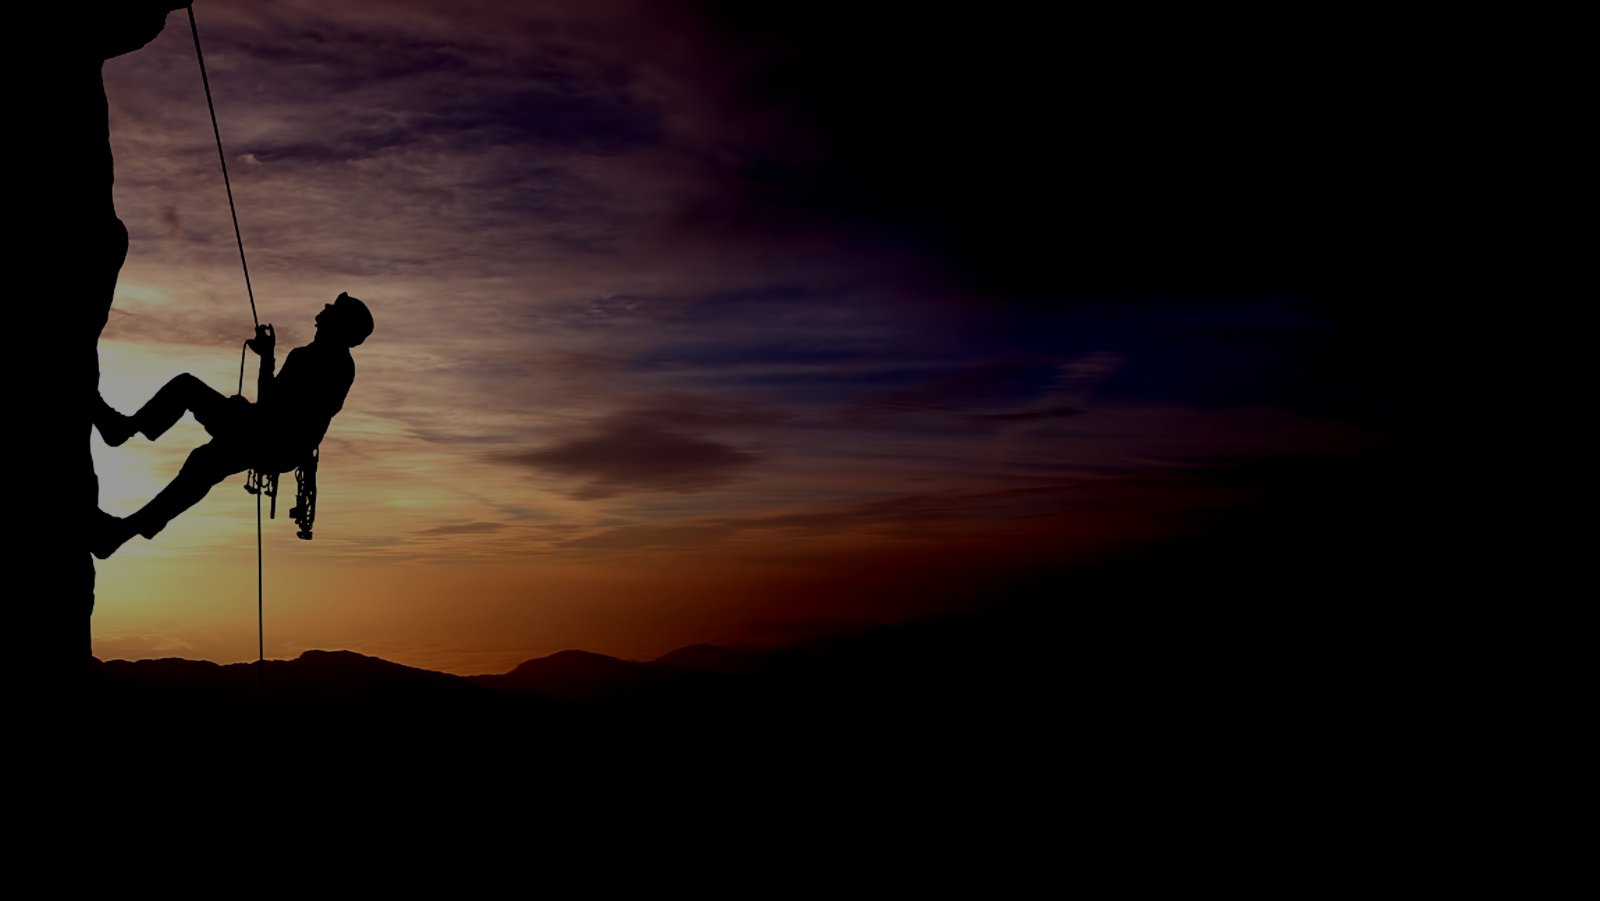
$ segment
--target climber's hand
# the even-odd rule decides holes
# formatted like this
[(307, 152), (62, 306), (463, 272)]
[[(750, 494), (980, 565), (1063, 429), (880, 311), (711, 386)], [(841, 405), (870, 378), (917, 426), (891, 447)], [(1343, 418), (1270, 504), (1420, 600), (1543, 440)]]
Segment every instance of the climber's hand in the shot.
[(274, 356), (275, 344), (275, 334), (272, 324), (259, 324), (256, 329), (256, 336), (246, 342), (250, 349), (260, 356), (269, 357)]

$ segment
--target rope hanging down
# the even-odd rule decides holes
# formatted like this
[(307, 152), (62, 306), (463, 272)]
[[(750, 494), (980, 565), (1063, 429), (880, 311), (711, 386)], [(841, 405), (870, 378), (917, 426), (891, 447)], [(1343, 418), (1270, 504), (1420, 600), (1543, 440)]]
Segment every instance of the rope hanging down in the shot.
[[(236, 208), (205, 64), (195, 14), (191, 4), (187, 11), (224, 180), (254, 325), (259, 329), (260, 323), (254, 298)], [(246, 488), (256, 495), (256, 516), (258, 575), (258, 660), (260, 685), (264, 690), (264, 571), (262, 545), (261, 504), (263, 475), (252, 469)], [(272, 498), (273, 511), (275, 515), (277, 474), (273, 472), (270, 476), (270, 491), (265, 492)], [(244, 364), (244, 348), (241, 352), (240, 391), (241, 396)]]
[(218, 152), (239, 252), (254, 325), (259, 326), (259, 321), (246, 259), (229, 175), (205, 65), (193, 6), (189, 5), (187, 12), (190, 25)]

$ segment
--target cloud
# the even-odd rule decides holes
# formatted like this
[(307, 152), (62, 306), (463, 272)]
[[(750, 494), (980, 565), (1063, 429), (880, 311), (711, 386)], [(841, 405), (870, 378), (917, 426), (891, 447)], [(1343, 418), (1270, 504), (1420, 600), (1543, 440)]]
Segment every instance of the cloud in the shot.
[(731, 480), (762, 459), (758, 454), (693, 434), (661, 421), (670, 417), (662, 411), (646, 410), (620, 414), (605, 420), (583, 435), (535, 450), (500, 456), (500, 461), (521, 464), (550, 474), (583, 480), (584, 484), (573, 494), (580, 499), (599, 499), (637, 491), (694, 492)]
[(181, 219), (177, 208), (169, 204), (161, 207), (159, 215), (162, 236), (170, 240), (181, 238), (183, 233)]
[(453, 523), (425, 529), (416, 530), (414, 534), (429, 535), (485, 534), (502, 531), (507, 527), (504, 523), (481, 521), (469, 521), (467, 522)]
[(1098, 352), (1064, 360), (1041, 356), (1000, 359), (977, 365), (957, 367), (931, 378), (921, 377), (912, 384), (853, 402), (838, 413), (838, 420), (847, 424), (871, 423), (891, 417), (918, 416), (949, 416), (972, 422), (1017, 423), (1082, 415), (1095, 388), (1122, 368), (1122, 356), (1107, 352)]
[(219, 349), (219, 355), (226, 356), (229, 350), (236, 350), (242, 338), (249, 337), (251, 324), (248, 307), (241, 304), (239, 308), (227, 309), (218, 307), (193, 310), (167, 308), (159, 310), (160, 316), (144, 312), (133, 312), (113, 307), (109, 315), (108, 337), (124, 340), (168, 344), (192, 345)]
[(1081, 415), (1086, 411), (1072, 406), (1055, 406), (1003, 413), (985, 414), (970, 414), (966, 418), (976, 421), (995, 422), (1026, 422), (1044, 419), (1063, 418)]
[(557, 542), (558, 547), (573, 549), (598, 550), (636, 550), (646, 548), (681, 547), (702, 547), (725, 540), (740, 531), (740, 526), (731, 522), (708, 522), (704, 523), (625, 526)]
[(892, 538), (932, 538), (976, 528), (985, 530), (1057, 517), (1078, 488), (1069, 482), (1062, 484), (984, 492), (959, 491), (891, 497), (845, 505), (824, 506), (793, 512), (731, 516), (681, 521), (624, 525), (557, 542), (558, 547), (595, 550), (625, 550), (696, 547), (757, 536), (793, 538), (872, 534)]
[(647, 405), (643, 405), (628, 415), (641, 421), (679, 429), (703, 429), (771, 426), (784, 422), (788, 418), (783, 412), (747, 403), (703, 397), (680, 393), (663, 393), (653, 397)]

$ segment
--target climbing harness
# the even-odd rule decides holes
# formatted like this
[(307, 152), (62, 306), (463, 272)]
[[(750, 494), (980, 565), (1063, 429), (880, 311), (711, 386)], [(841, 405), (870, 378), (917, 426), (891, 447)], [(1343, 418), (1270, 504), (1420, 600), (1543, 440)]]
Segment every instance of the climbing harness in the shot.
[[(289, 514), (298, 527), (296, 536), (304, 540), (311, 540), (315, 509), (316, 475), (319, 449), (314, 447), (295, 469), (296, 488), (296, 505)], [(249, 494), (269, 497), (269, 519), (275, 519), (279, 471), (252, 469), (248, 471), (244, 488)], [(242, 397), (247, 341), (241, 348), (240, 370), (237, 394)]]
[[(296, 536), (303, 540), (311, 540), (315, 514), (316, 492), (316, 475), (319, 453), (314, 447), (295, 470), (296, 488), (295, 506), (290, 509), (290, 517), (297, 526)], [(278, 495), (279, 473), (252, 469), (248, 473), (244, 489), (250, 494), (269, 499), (269, 519), (275, 519), (276, 504)]]

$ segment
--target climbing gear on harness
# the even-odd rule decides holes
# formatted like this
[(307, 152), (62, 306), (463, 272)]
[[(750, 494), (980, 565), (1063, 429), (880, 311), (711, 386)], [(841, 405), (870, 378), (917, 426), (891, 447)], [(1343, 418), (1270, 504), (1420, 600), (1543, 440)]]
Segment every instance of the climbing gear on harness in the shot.
[[(311, 540), (315, 514), (316, 494), (316, 475), (320, 452), (318, 448), (313, 448), (309, 455), (295, 473), (297, 486), (296, 495), (296, 505), (290, 509), (290, 516), (299, 528), (296, 537), (306, 540)], [(276, 477), (274, 477), (274, 490), (276, 487)]]
[(247, 481), (243, 488), (252, 495), (263, 495), (270, 499), (269, 518), (275, 519), (276, 500), (278, 488), (278, 474), (252, 469), (247, 473)]

